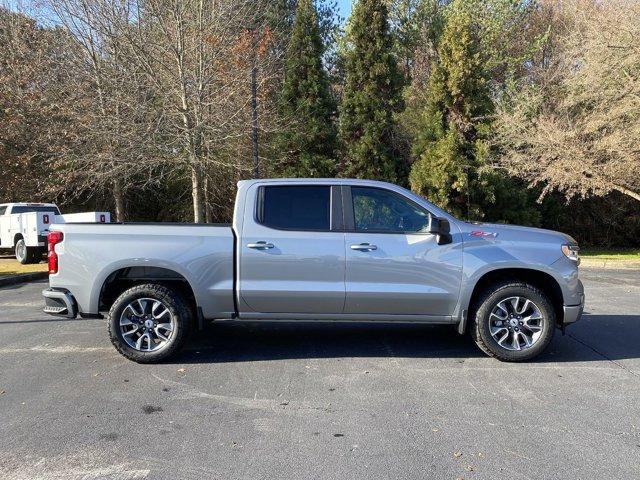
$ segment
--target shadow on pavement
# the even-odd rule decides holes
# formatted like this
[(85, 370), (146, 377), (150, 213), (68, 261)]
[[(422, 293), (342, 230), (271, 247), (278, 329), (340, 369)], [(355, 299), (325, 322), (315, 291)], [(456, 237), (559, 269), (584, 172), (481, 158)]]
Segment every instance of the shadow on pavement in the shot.
[[(286, 359), (360, 357), (439, 358), (456, 358), (485, 357), (468, 335), (459, 336), (453, 326), (437, 326), (397, 324), (366, 324), (282, 322), (248, 323), (220, 322), (195, 335), (185, 351), (175, 357), (171, 363), (191, 363), (265, 361)], [(631, 359), (640, 358), (640, 315), (585, 315), (579, 322), (568, 328), (564, 337), (558, 329), (551, 346), (533, 362), (576, 362)]]

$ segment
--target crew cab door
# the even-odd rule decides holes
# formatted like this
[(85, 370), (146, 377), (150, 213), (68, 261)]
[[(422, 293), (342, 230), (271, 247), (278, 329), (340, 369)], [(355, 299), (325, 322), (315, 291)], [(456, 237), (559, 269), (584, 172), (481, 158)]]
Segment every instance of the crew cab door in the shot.
[(456, 306), (461, 282), (462, 250), (455, 235), (452, 243), (439, 245), (436, 236), (425, 232), (430, 214), (421, 206), (397, 192), (377, 187), (343, 187), (343, 201), (345, 213), (346, 243), (346, 291), (345, 314), (419, 315), (424, 316), (447, 316), (452, 314)]
[(247, 192), (243, 224), (239, 242), (239, 273), (240, 311), (244, 312), (279, 313), (339, 314), (343, 312), (345, 296), (345, 253), (340, 206), (340, 186), (305, 184), (267, 184), (256, 185)]

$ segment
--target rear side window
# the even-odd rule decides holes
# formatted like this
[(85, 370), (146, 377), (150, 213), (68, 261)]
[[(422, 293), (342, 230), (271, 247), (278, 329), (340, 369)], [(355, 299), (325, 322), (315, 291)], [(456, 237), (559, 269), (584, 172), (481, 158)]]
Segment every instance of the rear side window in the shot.
[(52, 213), (55, 215), (59, 215), (59, 211), (56, 207), (46, 206), (13, 206), (11, 213), (14, 214), (24, 213), (39, 212), (47, 212)]
[(330, 231), (330, 186), (264, 186), (259, 199), (258, 215), (260, 223), (269, 227), (286, 230), (297, 230)]
[(5, 214), (7, 209), (7, 206), (0, 206), (0, 216)]

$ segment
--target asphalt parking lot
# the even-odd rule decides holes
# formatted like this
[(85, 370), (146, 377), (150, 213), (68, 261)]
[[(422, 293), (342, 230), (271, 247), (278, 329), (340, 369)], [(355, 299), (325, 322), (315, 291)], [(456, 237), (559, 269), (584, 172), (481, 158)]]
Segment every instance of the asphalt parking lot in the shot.
[(448, 328), (408, 325), (300, 324), (218, 324), (199, 335), (173, 363), (140, 366), (119, 356), (109, 343), (104, 320), (59, 320), (40, 313), (43, 282), (0, 288), (0, 479), (12, 479), (334, 479), (519, 479), (640, 478), (640, 270), (582, 270), (587, 296), (586, 315), (563, 336), (558, 332), (549, 350), (535, 363), (505, 364), (483, 356), (468, 338), (458, 336)]

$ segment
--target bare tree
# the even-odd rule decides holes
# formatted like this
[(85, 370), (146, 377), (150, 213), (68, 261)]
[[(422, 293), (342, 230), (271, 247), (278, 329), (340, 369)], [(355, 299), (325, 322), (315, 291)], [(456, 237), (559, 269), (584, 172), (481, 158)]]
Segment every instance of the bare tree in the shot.
[(158, 106), (162, 111), (162, 141), (156, 146), (165, 159), (187, 168), (191, 179), (194, 222), (205, 221), (205, 199), (207, 170), (213, 167), (227, 165), (224, 153), (230, 141), (237, 136), (242, 112), (251, 99), (247, 96), (238, 102), (238, 93), (244, 83), (245, 73), (242, 69), (230, 68), (228, 63), (246, 28), (247, 19), (260, 15), (260, 2), (245, 0), (226, 0), (214, 2), (210, 0), (151, 0), (138, 5), (136, 26), (125, 35), (132, 57), (147, 77), (147, 81), (158, 97)]
[[(227, 171), (252, 162), (250, 156), (240, 161), (232, 155), (235, 142), (249, 142), (244, 133), (253, 126), (253, 138), (257, 140), (260, 94), (267, 77), (260, 74), (269, 71), (265, 45), (269, 36), (264, 15), (269, 2), (258, 0), (148, 0), (144, 2), (133, 0), (60, 0), (51, 3), (51, 9), (82, 48), (83, 55), (77, 58), (77, 68), (85, 73), (92, 90), (87, 113), (76, 127), (83, 129), (82, 142), (69, 149), (63, 162), (79, 191), (86, 187), (86, 180), (111, 185), (118, 218), (124, 218), (124, 195), (127, 188), (146, 179), (150, 181), (160, 168), (174, 177), (182, 172), (190, 177), (194, 222), (211, 221), (210, 206), (223, 194), (227, 196), (232, 179)], [(253, 85), (253, 90), (247, 91), (247, 85)]]
[(56, 21), (64, 26), (78, 44), (73, 66), (80, 80), (74, 87), (85, 93), (85, 101), (70, 105), (76, 111), (74, 127), (78, 137), (60, 157), (58, 165), (68, 176), (68, 184), (75, 193), (86, 194), (87, 190), (100, 189), (108, 190), (112, 196), (117, 220), (125, 220), (125, 193), (136, 182), (144, 181), (144, 166), (151, 169), (154, 165), (150, 140), (156, 128), (157, 120), (150, 105), (153, 98), (145, 87), (140, 71), (131, 60), (127, 44), (123, 42), (125, 30), (129, 29), (133, 14), (131, 5), (126, 2), (109, 2), (98, 0), (59, 0), (50, 4), (50, 9), (57, 16)]
[(612, 0), (608, 2), (581, 0), (566, 0), (546, 9), (556, 28), (551, 37), (553, 48), (533, 73), (536, 84), (524, 85), (505, 98), (498, 112), (496, 143), (500, 154), (498, 163), (533, 184), (544, 184), (543, 195), (557, 188), (568, 197), (602, 195), (615, 190), (640, 202), (640, 4), (633, 0)]

